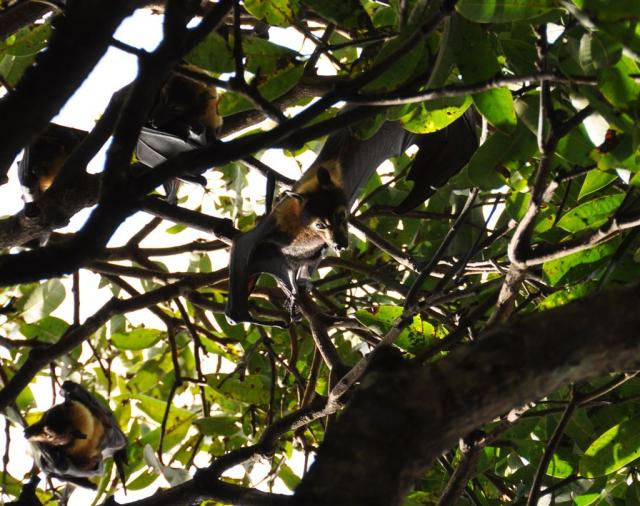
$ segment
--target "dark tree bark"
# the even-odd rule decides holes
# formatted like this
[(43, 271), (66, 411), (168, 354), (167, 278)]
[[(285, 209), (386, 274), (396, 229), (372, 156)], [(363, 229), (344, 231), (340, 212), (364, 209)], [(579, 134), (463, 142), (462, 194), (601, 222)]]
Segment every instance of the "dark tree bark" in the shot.
[(33, 141), (77, 89), (108, 49), (114, 32), (124, 18), (131, 14), (138, 3), (133, 1), (112, 2), (108, 0), (83, 0), (71, 2), (63, 15), (57, 17), (53, 24), (54, 32), (46, 50), (37, 56), (35, 65), (29, 67), (13, 92), (0, 100), (0, 137), (3, 141), (0, 151), (0, 184), (6, 183), (6, 173), (19, 150)]
[(640, 313), (637, 309), (640, 299), (640, 288), (638, 284), (598, 294), (554, 310), (525, 315), (513, 320), (511, 324), (494, 330), (474, 344), (451, 353), (448, 357), (425, 367), (401, 363), (369, 372), (358, 391), (321, 446), (316, 461), (297, 489), (293, 504), (300, 505), (398, 506), (411, 489), (413, 480), (437, 457), (479, 426), (518, 407), (547, 395), (565, 385), (615, 370), (622, 371), (640, 368)]

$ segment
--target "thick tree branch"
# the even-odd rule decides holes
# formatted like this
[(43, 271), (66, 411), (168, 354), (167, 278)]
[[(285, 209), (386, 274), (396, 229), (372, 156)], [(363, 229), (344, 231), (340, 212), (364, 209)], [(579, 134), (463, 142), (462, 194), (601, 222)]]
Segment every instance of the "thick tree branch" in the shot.
[[(518, 317), (507, 327), (496, 328), (473, 345), (453, 352), (444, 359), (426, 367), (397, 367), (377, 373), (354, 397), (321, 446), (317, 460), (297, 490), (293, 504), (310, 504), (391, 505), (400, 504), (418, 473), (443, 452), (475, 428), (516, 407), (541, 398), (569, 383), (583, 380), (613, 370), (633, 370), (640, 366), (640, 344), (636, 338), (640, 330), (640, 314), (635, 309), (640, 301), (640, 286), (634, 285), (601, 293), (557, 309)], [(371, 476), (387, 476), (386, 480), (370, 480)]]
[(34, 65), (28, 69), (13, 92), (0, 100), (0, 136), (3, 140), (0, 150), (0, 184), (6, 182), (6, 173), (20, 149), (32, 142), (80, 85), (109, 47), (115, 30), (125, 17), (129, 15), (140, 2), (132, 0), (117, 2), (106, 0), (84, 0), (74, 2), (55, 20), (53, 34), (47, 50), (39, 54)]

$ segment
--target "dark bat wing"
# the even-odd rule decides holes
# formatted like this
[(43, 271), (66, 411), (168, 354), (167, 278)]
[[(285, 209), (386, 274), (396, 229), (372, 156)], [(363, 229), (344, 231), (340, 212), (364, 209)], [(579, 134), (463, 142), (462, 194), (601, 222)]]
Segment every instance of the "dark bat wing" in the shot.
[(65, 474), (51, 473), (50, 476), (60, 480), (68, 482), (81, 487), (86, 488), (93, 490), (97, 490), (97, 486), (91, 481), (88, 478)]
[(54, 179), (62, 164), (59, 153), (66, 159), (88, 133), (86, 131), (51, 123), (45, 130), (31, 145), (26, 147), (22, 158), (18, 163), (18, 176), (22, 189), (25, 205), (25, 212), (28, 217), (34, 217), (39, 213), (38, 208), (33, 204), (40, 194), (40, 179), (44, 177)]
[(119, 427), (111, 410), (106, 407), (96, 399), (97, 398), (81, 385), (71, 381), (65, 381), (62, 386), (62, 392), (66, 399), (74, 400), (81, 403), (88, 408), (95, 417), (101, 422), (104, 427), (104, 436), (100, 444), (100, 449), (102, 454), (102, 458), (113, 457), (121, 480), (124, 485), (125, 481), (124, 466), (128, 461), (127, 452), (127, 438)]
[(38, 498), (36, 494), (37, 486), (40, 480), (36, 473), (30, 479), (30, 480), (23, 485), (19, 496), (17, 500), (13, 502), (5, 503), (5, 506), (42, 506), (42, 504)]
[(405, 199), (393, 210), (399, 214), (406, 213), (421, 204), (432, 195), (437, 189), (445, 184), (465, 166), (478, 148), (478, 139), (476, 131), (477, 120), (475, 113), (470, 107), (462, 116), (443, 129), (430, 134), (416, 135), (413, 141), (419, 148), (407, 177), (410, 181), (414, 181), (414, 185)]
[[(139, 136), (136, 148), (136, 156), (140, 162), (150, 167), (154, 167), (172, 157), (185, 152), (190, 151), (201, 146), (193, 142), (181, 138), (173, 134), (147, 127), (143, 127)], [(196, 174), (184, 174), (179, 178), (187, 181), (206, 186), (206, 180), (202, 175)]]
[(71, 381), (65, 381), (62, 386), (62, 392), (66, 399), (74, 400), (79, 402), (86, 406), (96, 418), (98, 418), (105, 428), (105, 435), (101, 445), (104, 456), (110, 456), (117, 451), (127, 446), (127, 441), (125, 436), (118, 426), (114, 416), (110, 409), (102, 404), (98, 399), (81, 385)]
[(32, 445), (38, 467), (48, 476), (72, 483), (83, 487), (95, 490), (96, 488), (95, 484), (90, 481), (87, 477), (101, 474), (102, 470), (101, 464), (96, 470), (89, 471), (78, 468), (70, 459), (62, 448), (39, 443), (32, 443)]
[(406, 131), (398, 121), (386, 121), (373, 136), (365, 140), (359, 139), (353, 135), (349, 129), (343, 129), (330, 135), (325, 143), (314, 164), (315, 165), (324, 161), (338, 159), (341, 165), (345, 193), (349, 203), (353, 203), (360, 188), (364, 185), (380, 164), (389, 158), (400, 154), (409, 146), (412, 134)]
[(285, 326), (283, 322), (273, 321), (265, 321), (253, 318), (249, 313), (248, 302), (250, 290), (249, 281), (252, 275), (261, 272), (268, 272), (281, 281), (291, 286), (290, 282), (284, 281), (289, 278), (286, 257), (276, 248), (271, 248), (263, 240), (274, 230), (275, 220), (269, 215), (249, 231), (238, 235), (234, 238), (230, 253), (229, 278), (229, 291), (225, 313), (227, 320), (232, 324), (244, 322), (249, 322), (261, 325), (276, 326)]

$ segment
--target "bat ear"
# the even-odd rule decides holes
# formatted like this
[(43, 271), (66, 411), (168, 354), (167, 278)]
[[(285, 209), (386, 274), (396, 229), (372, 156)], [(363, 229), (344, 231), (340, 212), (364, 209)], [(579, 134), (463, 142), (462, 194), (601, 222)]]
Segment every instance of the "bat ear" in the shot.
[(322, 187), (332, 186), (331, 176), (329, 172), (326, 168), (321, 166), (318, 170), (317, 173), (318, 184)]
[(285, 191), (284, 194), (286, 197), (290, 197), (296, 199), (300, 201), (304, 200), (304, 196), (301, 194), (296, 192), (290, 191)]

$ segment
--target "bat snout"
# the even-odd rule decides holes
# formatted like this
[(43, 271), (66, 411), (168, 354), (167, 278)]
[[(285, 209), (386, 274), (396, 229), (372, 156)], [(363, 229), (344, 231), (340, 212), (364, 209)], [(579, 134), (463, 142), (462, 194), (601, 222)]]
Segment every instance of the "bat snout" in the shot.
[(349, 244), (348, 243), (348, 236), (345, 234), (336, 234), (334, 237), (334, 242), (333, 246), (336, 251), (341, 252), (347, 249)]

